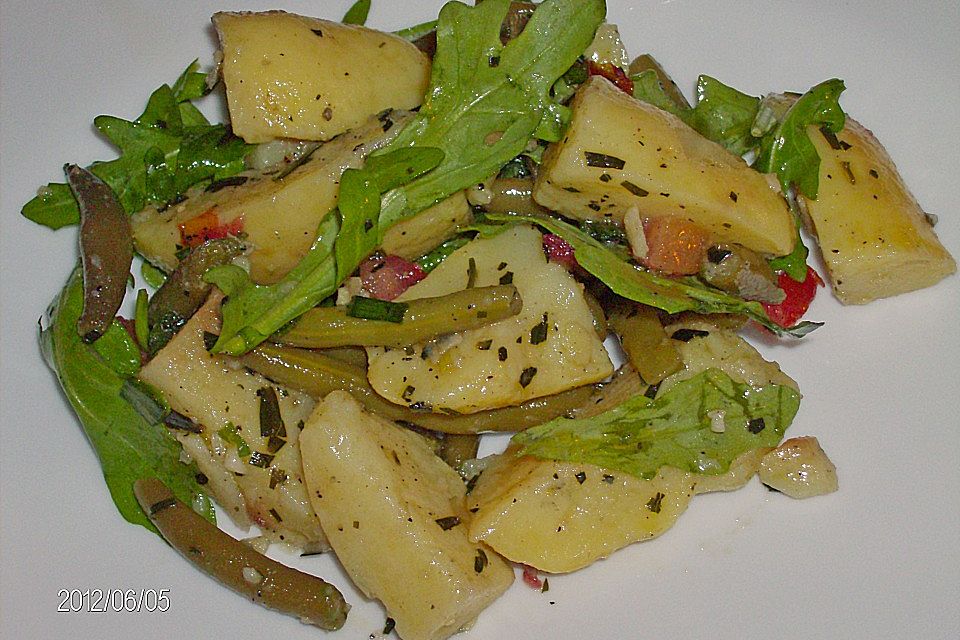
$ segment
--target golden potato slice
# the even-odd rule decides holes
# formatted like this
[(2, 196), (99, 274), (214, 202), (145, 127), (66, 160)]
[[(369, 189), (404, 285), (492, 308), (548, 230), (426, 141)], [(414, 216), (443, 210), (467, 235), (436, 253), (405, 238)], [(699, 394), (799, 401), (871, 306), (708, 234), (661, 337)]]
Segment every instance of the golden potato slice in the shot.
[(667, 467), (648, 480), (586, 464), (576, 464), (537, 459), (529, 456), (517, 458), (509, 450), (485, 469), (468, 498), (468, 506), (475, 511), (470, 528), (470, 537), (484, 542), (508, 559), (530, 565), (543, 571), (558, 573), (579, 569), (631, 543), (652, 538), (666, 531), (686, 508), (694, 492), (696, 482), (691, 474)]
[(764, 456), (760, 462), (759, 475), (761, 482), (793, 498), (806, 498), (838, 491), (837, 469), (821, 447), (816, 437), (807, 436), (788, 439)]
[(551, 144), (544, 156), (534, 192), (536, 202), (576, 219), (613, 219), (620, 222), (631, 207), (638, 207), (641, 217), (675, 217), (693, 222), (724, 242), (738, 243), (765, 254), (784, 255), (792, 250), (796, 231), (793, 218), (777, 186), (721, 146), (705, 138), (671, 114), (629, 96), (598, 75), (593, 77), (579, 89), (571, 105), (574, 114), (563, 141)]
[[(312, 411), (315, 403), (309, 396), (293, 390), (281, 389), (277, 394), (280, 413), (285, 429), (282, 442), (262, 436), (259, 393), (266, 387), (277, 387), (264, 377), (240, 367), (230, 359), (208, 353), (204, 345), (204, 332), (219, 332), (220, 293), (214, 293), (208, 301), (152, 360), (141, 369), (140, 379), (160, 390), (173, 409), (195, 421), (202, 430), (200, 434), (183, 433), (183, 445), (211, 481), (214, 496), (241, 526), (249, 523), (247, 516), (275, 541), (281, 541), (303, 548), (326, 548), (326, 539), (308, 499), (301, 477), (301, 463), (298, 443), (299, 425)], [(222, 437), (222, 429), (235, 433), (249, 450), (245, 456), (238, 439)], [(237, 490), (242, 494), (247, 514), (238, 510)]]
[(304, 476), (309, 495), (338, 558), (361, 592), (382, 601), (404, 640), (437, 640), (446, 638), (474, 620), (478, 614), (512, 584), (513, 568), (483, 544), (470, 541), (467, 534), (470, 516), (465, 507), (465, 485), (458, 474), (435, 455), (422, 436), (368, 413), (346, 391), (331, 392), (306, 422), (301, 438)]
[(397, 36), (360, 26), (343, 24), (277, 11), (260, 13), (217, 13), (213, 17), (223, 55), (222, 68), (233, 132), (252, 144), (278, 138), (327, 140), (364, 122), (368, 117), (387, 109), (410, 109), (420, 105), (429, 80), (430, 62), (415, 46)]
[(956, 263), (937, 238), (930, 221), (904, 183), (893, 161), (873, 134), (853, 119), (848, 118), (843, 130), (830, 141), (814, 127), (807, 128), (821, 158), (818, 199), (803, 199), (809, 228), (817, 237), (835, 296), (844, 304), (861, 304), (930, 286), (956, 271)]
[(413, 345), (405, 349), (370, 348), (368, 377), (375, 391), (392, 402), (424, 410), (470, 412), (512, 405), (602, 380), (612, 373), (612, 364), (593, 327), (593, 318), (581, 287), (561, 265), (546, 262), (540, 232), (529, 226), (516, 226), (488, 239), (477, 239), (452, 254), (423, 280), (405, 292), (398, 300), (440, 296), (466, 288), (472, 276), (474, 287), (513, 283), (523, 299), (523, 308), (518, 315), (480, 328), (463, 331), (430, 345)]
[(381, 119), (373, 118), (361, 127), (319, 147), (304, 163), (285, 176), (246, 174), (231, 181), (236, 183), (213, 189), (194, 188), (184, 201), (162, 210), (152, 205), (132, 217), (135, 246), (150, 262), (168, 271), (177, 266), (177, 250), (182, 247), (187, 234), (226, 225), (233, 233), (242, 232), (249, 249), (250, 274), (254, 281), (265, 284), (279, 280), (305, 255), (315, 238), (319, 222), (337, 205), (340, 177), (346, 169), (359, 167), (366, 155), (388, 143), (395, 135), (409, 114), (398, 114), (389, 116), (389, 121), (398, 123), (384, 133)]

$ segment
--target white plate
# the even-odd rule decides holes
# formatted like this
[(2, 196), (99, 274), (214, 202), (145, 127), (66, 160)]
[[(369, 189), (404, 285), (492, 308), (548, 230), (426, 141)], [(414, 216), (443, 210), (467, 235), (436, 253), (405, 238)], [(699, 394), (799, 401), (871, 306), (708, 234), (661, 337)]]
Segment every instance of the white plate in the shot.
[[(553, 577), (548, 594), (537, 593), (519, 582), (484, 614), (464, 639), (529, 638), (960, 638), (960, 465), (960, 278), (955, 276), (930, 289), (858, 308), (844, 308), (822, 293), (809, 315), (828, 324), (802, 341), (760, 346), (800, 383), (805, 398), (791, 434), (816, 434), (839, 468), (840, 493), (800, 502), (752, 485), (739, 493), (698, 497), (673, 529), (657, 541), (635, 545), (574, 575)], [(348, 2), (153, 2), (120, 0), (65, 3), (50, 1), (2, 4), (2, 322), (0, 489), (2, 500), (1, 635), (6, 638), (173, 638), (177, 637), (316, 638), (318, 631), (245, 602), (198, 573), (150, 533), (122, 522), (106, 491), (96, 459), (36, 348), (36, 322), (76, 260), (75, 229), (50, 232), (19, 217), (19, 208), (44, 182), (61, 179), (61, 164), (114, 157), (90, 126), (100, 112), (133, 118), (157, 84), (171, 81), (195, 56), (209, 64), (214, 43), (207, 17), (218, 8), (285, 8), (339, 19)], [(618, 23), (631, 54), (652, 51), (686, 89), (699, 73), (707, 73), (752, 94), (807, 87), (834, 75), (847, 80), (842, 105), (884, 141), (924, 208), (940, 216), (939, 235), (953, 255), (960, 256), (960, 217), (957, 206), (960, 14), (955, 2), (811, 2), (611, 1), (609, 20)], [(169, 589), (167, 613), (57, 613), (61, 590), (123, 589)], [(329, 558), (311, 558), (298, 565), (333, 578), (355, 605), (345, 630), (333, 637), (360, 639), (384, 626), (384, 611), (356, 594)], [(370, 25), (393, 29), (432, 18), (439, 3), (375, 0)]]

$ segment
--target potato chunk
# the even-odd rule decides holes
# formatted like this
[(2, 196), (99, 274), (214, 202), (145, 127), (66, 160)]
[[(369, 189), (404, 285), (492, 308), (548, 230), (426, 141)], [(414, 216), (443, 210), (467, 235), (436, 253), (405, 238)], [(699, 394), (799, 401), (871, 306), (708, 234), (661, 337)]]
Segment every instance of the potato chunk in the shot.
[(630, 206), (638, 207), (641, 217), (675, 217), (695, 223), (721, 241), (738, 243), (762, 253), (784, 255), (791, 251), (796, 234), (793, 219), (778, 187), (721, 146), (701, 136), (675, 116), (625, 94), (600, 76), (591, 77), (579, 90), (572, 103), (572, 119), (563, 140), (548, 147), (533, 194), (536, 202), (574, 218), (613, 219), (621, 223)]
[(222, 69), (232, 126), (235, 133), (252, 144), (278, 138), (327, 140), (362, 123), (370, 116), (387, 109), (410, 109), (420, 105), (429, 80), (430, 62), (414, 45), (393, 35), (359, 26), (342, 24), (278, 11), (260, 13), (217, 13), (213, 17), (223, 55)]
[(631, 543), (652, 538), (666, 531), (686, 508), (694, 492), (695, 482), (691, 474), (665, 466), (649, 481), (591, 465), (548, 461), (527, 456), (517, 459), (509, 451), (491, 464), (482, 474), (468, 500), (471, 509), (476, 509), (470, 528), (470, 536), (484, 542), (509, 559), (549, 572), (569, 572), (583, 567)]
[(370, 597), (382, 601), (403, 640), (431, 640), (447, 638), (472, 620), (513, 583), (513, 570), (501, 557), (467, 537), (470, 517), (465, 505), (465, 486), (459, 475), (435, 455), (422, 436), (368, 413), (346, 392), (336, 391), (329, 394), (307, 421), (301, 437), (304, 476), (311, 499), (338, 558), (357, 586)]
[(780, 444), (777, 448), (763, 456), (760, 465), (759, 476), (762, 483), (793, 498), (806, 498), (838, 491), (836, 468), (821, 447), (815, 437), (807, 436), (788, 439)]
[(818, 240), (834, 293), (843, 304), (859, 304), (930, 286), (956, 271), (956, 263), (937, 238), (930, 221), (904, 183), (891, 158), (870, 131), (848, 117), (844, 129), (830, 142), (813, 126), (808, 130), (821, 158), (818, 198), (814, 201), (803, 199), (808, 225)]
[[(181, 442), (208, 478), (216, 499), (241, 526), (249, 524), (246, 514), (275, 541), (283, 541), (298, 547), (326, 548), (326, 540), (302, 483), (298, 425), (311, 413), (315, 402), (306, 395), (293, 390), (281, 389), (277, 391), (280, 414), (285, 428), (285, 437), (272, 442), (262, 435), (260, 392), (267, 387), (276, 387), (264, 377), (241, 368), (232, 359), (208, 353), (204, 345), (204, 331), (219, 332), (219, 306), (222, 295), (215, 293), (178, 333), (141, 371), (140, 378), (160, 390), (172, 408), (200, 424), (201, 434), (182, 433)], [(237, 490), (242, 494), (247, 514), (238, 510)], [(222, 437), (224, 428), (238, 437)], [(240, 439), (249, 451), (241, 452)]]
[(254, 281), (265, 284), (277, 281), (298, 263), (314, 241), (319, 223), (337, 205), (340, 177), (346, 169), (359, 167), (365, 156), (391, 141), (409, 114), (391, 114), (386, 121), (397, 123), (384, 133), (384, 120), (373, 118), (362, 126), (318, 148), (307, 161), (285, 176), (245, 174), (245, 181), (215, 189), (196, 188), (188, 192), (186, 200), (163, 210), (151, 205), (132, 217), (135, 246), (150, 262), (169, 272), (178, 265), (177, 250), (183, 245), (187, 231), (226, 226), (243, 233), (249, 249), (250, 273)]
[(542, 247), (542, 235), (530, 226), (517, 226), (488, 239), (477, 239), (452, 254), (422, 281), (408, 290), (398, 300), (438, 296), (465, 289), (472, 273), (475, 287), (513, 283), (523, 299), (523, 308), (516, 316), (476, 329), (467, 330), (430, 345), (413, 345), (406, 349), (369, 348), (369, 379), (376, 392), (395, 403), (433, 411), (453, 410), (463, 413), (508, 406), (602, 380), (612, 372), (612, 365), (593, 327), (593, 318), (580, 286), (562, 266), (547, 262)]

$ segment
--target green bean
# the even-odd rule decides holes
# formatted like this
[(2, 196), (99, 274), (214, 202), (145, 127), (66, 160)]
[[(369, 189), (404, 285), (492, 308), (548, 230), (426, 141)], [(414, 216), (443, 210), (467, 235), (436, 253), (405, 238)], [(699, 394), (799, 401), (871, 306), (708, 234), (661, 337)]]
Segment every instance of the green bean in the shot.
[(464, 462), (477, 457), (479, 446), (479, 436), (475, 434), (445, 434), (440, 443), (438, 456), (446, 462), (452, 468), (456, 469)]
[(78, 203), (80, 211), (80, 249), (83, 277), (83, 308), (77, 324), (78, 332), (84, 342), (92, 343), (102, 336), (113, 322), (125, 295), (133, 254), (132, 230), (129, 218), (109, 186), (91, 172), (77, 165), (68, 164), (64, 168), (68, 184)]
[(584, 404), (593, 393), (593, 385), (579, 387), (553, 395), (530, 400), (520, 405), (468, 414), (449, 415), (414, 411), (405, 406), (393, 404), (376, 393), (368, 382), (365, 368), (334, 359), (315, 351), (272, 345), (263, 345), (239, 358), (241, 363), (282, 385), (300, 390), (316, 398), (322, 398), (332, 391), (340, 389), (349, 391), (367, 410), (389, 419), (444, 433), (467, 434), (494, 431), (519, 431), (545, 422), (562, 415)]
[(208, 241), (195, 248), (180, 263), (150, 300), (147, 315), (150, 328), (146, 347), (149, 354), (155, 354), (170, 340), (205, 301), (213, 286), (202, 279), (203, 275), (209, 268), (226, 263), (241, 254), (244, 248), (243, 244), (235, 238), (230, 237)]
[(682, 359), (676, 346), (667, 336), (655, 310), (643, 305), (634, 305), (630, 310), (617, 309), (613, 311), (609, 318), (610, 325), (620, 337), (621, 344), (630, 362), (647, 384), (656, 384), (682, 367)]
[(134, 492), (141, 507), (169, 544), (200, 569), (243, 596), (261, 605), (297, 617), (303, 622), (328, 630), (335, 630), (342, 627), (350, 607), (336, 588), (319, 578), (283, 565), (257, 552), (251, 547), (229, 536), (174, 497), (169, 488), (156, 478), (144, 478), (134, 482)]
[(492, 198), (489, 203), (482, 206), (484, 210), (491, 213), (512, 213), (526, 215), (542, 215), (550, 213), (547, 209), (538, 204), (533, 198), (534, 179), (530, 178), (498, 178), (491, 184)]
[(652, 55), (644, 54), (635, 59), (630, 63), (628, 72), (630, 76), (635, 76), (647, 70), (652, 70), (656, 75), (664, 91), (679, 108), (684, 109), (690, 109), (691, 107), (687, 99), (672, 78)]
[(480, 327), (518, 314), (522, 307), (522, 300), (514, 285), (499, 285), (462, 290), (445, 296), (412, 300), (405, 303), (408, 307), (401, 323), (350, 317), (345, 306), (314, 308), (304, 314), (291, 328), (276, 335), (271, 340), (277, 343), (310, 348), (327, 348), (353, 345), (398, 347), (426, 341), (443, 334)]
[(242, 253), (244, 246), (240, 240), (231, 237), (208, 241), (194, 248), (180, 263), (153, 296), (148, 306), (148, 321), (151, 326), (156, 325), (164, 314), (172, 312), (185, 319), (191, 317), (206, 299), (212, 286), (203, 280), (204, 273), (211, 267), (225, 264)]

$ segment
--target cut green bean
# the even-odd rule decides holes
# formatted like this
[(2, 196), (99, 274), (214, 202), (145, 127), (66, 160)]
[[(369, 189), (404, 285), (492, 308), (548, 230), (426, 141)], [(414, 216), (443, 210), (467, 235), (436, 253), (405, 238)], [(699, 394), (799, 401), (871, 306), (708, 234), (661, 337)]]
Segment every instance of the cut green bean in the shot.
[(656, 384), (682, 367), (683, 362), (675, 343), (668, 338), (654, 308), (635, 304), (630, 310), (614, 310), (609, 317), (609, 322), (614, 331), (619, 335), (622, 347), (630, 362), (647, 384)]
[(346, 346), (382, 346), (399, 347), (427, 341), (441, 335), (480, 327), (516, 315), (522, 309), (522, 300), (514, 285), (498, 285), (463, 290), (445, 296), (410, 300), (402, 322), (398, 323), (351, 317), (346, 306), (318, 307), (306, 312), (291, 328), (274, 336), (271, 341), (281, 344), (311, 348), (326, 348)]
[(83, 277), (83, 309), (77, 325), (79, 334), (86, 343), (93, 343), (104, 334), (113, 322), (125, 295), (133, 256), (132, 230), (129, 218), (109, 186), (91, 172), (77, 165), (69, 164), (64, 167), (69, 186), (78, 203), (80, 211), (80, 229), (79, 238)]
[(477, 457), (480, 439), (478, 435), (474, 434), (445, 434), (441, 441), (438, 452), (438, 456), (454, 469), (458, 469), (465, 461), (473, 459)]
[(303, 622), (328, 630), (335, 630), (342, 627), (350, 607), (336, 588), (319, 578), (283, 565), (255, 551), (252, 547), (227, 535), (176, 498), (165, 484), (155, 478), (145, 478), (135, 481), (134, 492), (143, 510), (170, 545), (201, 570), (253, 602), (298, 618)]
[(212, 286), (203, 280), (204, 273), (211, 267), (225, 264), (242, 253), (244, 246), (242, 242), (232, 237), (208, 241), (196, 247), (180, 263), (153, 296), (148, 307), (148, 319), (151, 327), (159, 322), (164, 315), (172, 312), (183, 318), (190, 318), (204, 302)]
[(332, 391), (340, 389), (349, 392), (368, 410), (385, 418), (440, 432), (458, 434), (471, 434), (494, 431), (519, 431), (538, 425), (565, 414), (586, 403), (593, 393), (593, 385), (574, 388), (557, 394), (527, 401), (520, 405), (468, 414), (452, 415), (414, 411), (405, 406), (393, 404), (376, 393), (368, 382), (365, 368), (347, 363), (310, 350), (272, 345), (262, 345), (256, 349), (240, 357), (241, 363), (281, 385), (300, 390), (316, 398), (322, 398)]

